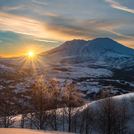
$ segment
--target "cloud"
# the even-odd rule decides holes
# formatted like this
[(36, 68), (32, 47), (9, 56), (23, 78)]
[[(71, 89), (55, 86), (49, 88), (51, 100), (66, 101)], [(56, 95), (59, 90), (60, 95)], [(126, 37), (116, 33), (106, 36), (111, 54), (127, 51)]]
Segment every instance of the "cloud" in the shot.
[(44, 38), (45, 36), (45, 29), (43, 24), (39, 21), (26, 17), (20, 16), (4, 13), (0, 13), (0, 29), (4, 31), (12, 31), (14, 32), (23, 34), (36, 37), (40, 38)]
[(0, 30), (3, 31), (9, 31), (17, 33), (22, 34), (33, 39), (34, 40), (39, 42), (54, 43), (59, 43), (56, 41), (63, 41), (72, 39), (76, 38), (85, 39), (90, 39), (98, 37), (103, 37), (122, 38), (127, 38), (131, 39), (131, 36), (123, 34), (122, 34), (117, 30), (126, 22), (122, 22), (117, 20), (102, 20), (92, 19), (82, 20), (73, 18), (69, 18), (56, 14), (46, 14), (46, 15), (48, 19), (44, 20), (39, 20), (41, 21), (32, 18), (21, 16), (14, 15), (6, 13), (0, 13)]
[(17, 5), (15, 6), (0, 6), (0, 10), (3, 11), (7, 11), (18, 10), (24, 7), (22, 6), (24, 5)]
[(6, 31), (10, 31), (26, 35), (31, 36), (34, 38), (43, 39), (48, 39), (49, 43), (51, 38), (53, 43), (53, 40), (63, 40), (80, 37), (82, 38), (89, 37), (94, 37), (95, 35), (99, 35), (103, 33), (104, 33), (105, 29), (111, 28), (116, 26), (118, 25), (111, 22), (102, 22), (94, 20), (90, 20), (82, 21), (76, 19), (64, 18), (66, 17), (56, 15), (48, 14), (49, 20), (44, 21), (40, 21), (27, 17), (14, 15), (6, 13), (0, 13), (0, 30)]
[(124, 11), (130, 13), (134, 14), (134, 9), (131, 9), (125, 6), (120, 4), (120, 3), (113, 0), (106, 0), (104, 1), (108, 2), (111, 6), (112, 7), (116, 9)]
[(50, 32), (46, 29), (45, 22), (41, 22), (34, 19), (28, 18), (29, 17), (20, 16), (4, 13), (0, 13), (0, 30), (3, 31), (9, 31), (21, 34), (27, 36), (29, 36), (29, 38), (34, 38), (32, 39), (36, 40), (49, 43), (51, 42), (52, 43), (57, 43), (57, 40), (54, 40), (52, 36), (54, 34), (48, 33)]
[(105, 36), (113, 37), (120, 36), (126, 36), (121, 34), (120, 34), (117, 32), (115, 32), (115, 29), (117, 29), (122, 25), (124, 25), (119, 21), (97, 20), (95, 19), (81, 20), (66, 18), (62, 16), (51, 16), (50, 21), (46, 23), (46, 26), (47, 30), (51, 31), (55, 31), (57, 33), (62, 34), (68, 36), (70, 36), (72, 38), (83, 38), (88, 39), (102, 36), (106, 37)]
[(49, 4), (45, 1), (33, 0), (31, 1), (36, 4), (43, 6), (41, 5), (47, 6)]
[(35, 39), (33, 40), (41, 42), (54, 43), (61, 43), (59, 41), (53, 40), (40, 39)]

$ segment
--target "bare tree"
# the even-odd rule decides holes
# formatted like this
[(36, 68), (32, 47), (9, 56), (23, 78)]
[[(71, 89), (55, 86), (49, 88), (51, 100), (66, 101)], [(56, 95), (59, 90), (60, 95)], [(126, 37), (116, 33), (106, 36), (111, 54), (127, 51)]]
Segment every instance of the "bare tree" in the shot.
[(83, 134), (83, 133), (87, 134), (91, 134), (93, 130), (95, 121), (95, 115), (94, 111), (92, 107), (88, 107), (82, 112), (81, 117), (80, 124), (81, 122), (80, 129), (80, 133)]
[(30, 103), (31, 107), (31, 112), (33, 113), (31, 117), (33, 118), (31, 120), (33, 125), (38, 129), (43, 129), (46, 121), (47, 115), (46, 109), (47, 110), (48, 110), (50, 106), (48, 106), (52, 104), (51, 103), (49, 100), (48, 88), (48, 84), (45, 80), (44, 77), (40, 76), (40, 78), (39, 76), (36, 82), (33, 86), (32, 91)]
[(30, 110), (28, 105), (29, 99), (30, 101), (29, 94), (32, 92), (28, 91), (23, 92), (19, 93), (18, 92), (17, 97), (18, 101), (17, 102), (18, 113), (21, 114), (20, 127), (23, 128), (25, 127), (25, 121), (27, 120), (27, 116), (29, 112), (30, 114)]
[(127, 134), (128, 132), (128, 128), (127, 124), (129, 119), (128, 108), (128, 104), (126, 99), (123, 99), (120, 103), (119, 102), (117, 107), (118, 111), (118, 114), (117, 112), (118, 116), (117, 118), (118, 122), (118, 126), (117, 129), (119, 134)]
[(14, 116), (17, 112), (16, 105), (16, 101), (14, 89), (9, 88), (9, 86), (7, 86), (4, 88), (5, 89), (1, 91), (0, 104), (0, 123), (1, 127), (3, 127), (7, 128), (11, 126), (14, 122)]
[(54, 130), (58, 130), (59, 120), (59, 113), (58, 108), (62, 107), (62, 103), (61, 90), (61, 86), (59, 82), (55, 80), (50, 80), (49, 83), (49, 93), (50, 95), (52, 108), (49, 113), (49, 125), (51, 125), (51, 126)]
[(68, 84), (65, 86), (63, 100), (66, 107), (66, 112), (68, 124), (68, 131), (71, 132), (72, 118), (72, 117), (74, 114), (74, 108), (79, 106), (83, 104), (84, 102), (82, 98), (82, 94), (77, 90), (76, 89), (74, 83), (69, 83), (71, 84)]
[(65, 114), (65, 107), (63, 107), (62, 110), (62, 130), (65, 131), (65, 125), (66, 121)]
[(100, 107), (98, 111), (98, 118), (97, 120), (100, 132), (104, 134), (122, 134), (126, 133), (127, 127), (126, 129), (127, 118), (128, 120), (127, 115), (127, 113), (125, 105), (121, 104), (120, 104), (113, 99), (113, 98), (110, 97), (100, 102), (99, 107)]
[(101, 133), (106, 134), (111, 134), (115, 133), (112, 131), (114, 131), (113, 129), (114, 125), (116, 122), (116, 116), (117, 112), (115, 107), (115, 103), (111, 97), (110, 97), (106, 99), (101, 102), (100, 103), (100, 108), (98, 112), (99, 113), (98, 116), (98, 125), (101, 132)]

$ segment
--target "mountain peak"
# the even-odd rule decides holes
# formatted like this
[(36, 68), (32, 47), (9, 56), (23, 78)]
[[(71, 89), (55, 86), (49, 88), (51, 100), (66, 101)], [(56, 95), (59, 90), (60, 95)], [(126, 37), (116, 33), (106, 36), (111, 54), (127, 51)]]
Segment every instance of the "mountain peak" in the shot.
[(86, 40), (78, 39), (74, 39), (69, 41), (64, 42), (61, 46), (66, 45), (76, 45), (74, 44), (78, 45), (76, 44), (82, 44), (80, 45), (85, 44), (88, 42)]
[(111, 44), (111, 45), (115, 44), (118, 45), (116, 44), (120, 45), (118, 44), (122, 45), (121, 44), (117, 42), (110, 38), (106, 37), (107, 38), (97, 38), (90, 41), (91, 44), (105, 44), (106, 45)]
[(96, 38), (96, 39), (85, 41), (87, 40), (82, 40), (76, 39), (69, 41), (67, 41), (60, 46), (52, 50), (50, 50), (48, 54), (55, 57), (55, 56), (66, 57), (97, 57), (95, 58), (103, 57), (107, 57), (111, 56), (112, 57), (129, 56), (134, 56), (134, 50), (123, 45), (109, 38)]
[(98, 41), (102, 40), (105, 41), (103, 40), (108, 41), (114, 41), (114, 40), (108, 37), (98, 37), (100, 38), (96, 38), (91, 41), (95, 40), (99, 40)]
[(111, 48), (112, 47), (116, 45), (117, 48), (117, 45), (121, 45), (121, 44), (117, 42), (110, 38), (106, 37), (104, 38), (96, 38), (92, 40), (85, 40), (79, 39), (75, 39), (68, 41), (64, 42), (63, 45), (60, 46), (76, 45), (74, 46), (85, 45), (90, 45), (90, 46), (94, 44), (95, 45), (100, 45), (98, 46), (99, 48), (101, 44), (101, 47), (105, 46), (106, 47), (110, 47), (111, 44)]

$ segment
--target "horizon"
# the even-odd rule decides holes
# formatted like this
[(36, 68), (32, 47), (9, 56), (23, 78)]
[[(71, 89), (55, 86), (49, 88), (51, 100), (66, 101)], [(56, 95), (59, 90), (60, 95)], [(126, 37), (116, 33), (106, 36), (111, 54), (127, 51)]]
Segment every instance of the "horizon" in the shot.
[(53, 1), (45, 0), (14, 0), (10, 1), (2, 0), (0, 2), (0, 56), (5, 57), (10, 57), (19, 56), (23, 55), (29, 51), (34, 51), (38, 53), (49, 50), (58, 46), (64, 42), (68, 40), (77, 39), (91, 40), (95, 38), (102, 37), (106, 37), (111, 38), (124, 45), (131, 48), (134, 48), (134, 29), (133, 25), (134, 19), (134, 1), (129, 0), (125, 1), (119, 0), (86, 0), (82, 1), (78, 0), (76, 4), (75, 0), (71, 1), (65, 0), (57, 0)]

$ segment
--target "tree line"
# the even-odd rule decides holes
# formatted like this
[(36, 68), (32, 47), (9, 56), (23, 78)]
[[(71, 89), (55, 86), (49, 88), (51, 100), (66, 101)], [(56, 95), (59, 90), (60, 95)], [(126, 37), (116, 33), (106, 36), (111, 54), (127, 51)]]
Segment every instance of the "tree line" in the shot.
[[(1, 90), (0, 105), (0, 127), (8, 128), (9, 127), (15, 127), (14, 125), (16, 121), (16, 115), (20, 115), (21, 117), (19, 121), (19, 127), (24, 128), (38, 129), (45, 130), (52, 130), (65, 131), (83, 134), (91, 134), (95, 133), (102, 134), (126, 134), (131, 132), (128, 127), (128, 123), (130, 116), (128, 109), (127, 101), (125, 99), (119, 102), (114, 99), (110, 97), (106, 99), (99, 101), (94, 104), (90, 104), (86, 107), (84, 107), (86, 102), (84, 99), (84, 95), (79, 91), (76, 88), (75, 84), (72, 82), (64, 82), (64, 84), (54, 80), (46, 80), (41, 76), (28, 88), (30, 89), (20, 93), (15, 92), (14, 88), (9, 85), (5, 85), (4, 89)], [(133, 98), (130, 99), (134, 106)]]

